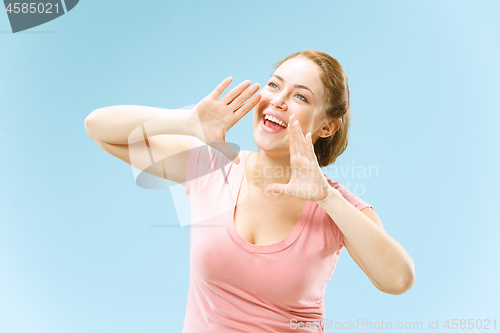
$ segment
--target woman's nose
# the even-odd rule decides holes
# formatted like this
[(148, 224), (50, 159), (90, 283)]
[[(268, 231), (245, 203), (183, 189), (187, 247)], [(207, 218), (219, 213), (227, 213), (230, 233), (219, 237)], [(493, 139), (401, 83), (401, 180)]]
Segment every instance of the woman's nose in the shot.
[(281, 98), (276, 98), (270, 101), (271, 105), (275, 106), (275, 107), (286, 110), (286, 104), (285, 104), (283, 99)]

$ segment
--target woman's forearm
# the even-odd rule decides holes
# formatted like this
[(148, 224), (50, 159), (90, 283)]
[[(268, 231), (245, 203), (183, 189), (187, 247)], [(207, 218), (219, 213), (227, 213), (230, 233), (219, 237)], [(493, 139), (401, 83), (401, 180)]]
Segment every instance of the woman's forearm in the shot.
[(336, 190), (329, 189), (333, 192), (323, 201), (318, 203), (323, 210), (332, 218), (349, 242), (366, 270), (368, 275), (380, 286), (382, 291), (393, 294), (398, 294), (403, 293), (413, 285), (415, 277), (413, 260), (402, 246), (378, 226), (351, 204)]
[(141, 135), (135, 135), (142, 124), (148, 137), (167, 134), (180, 135), (195, 135), (193, 129), (185, 123), (185, 116), (193, 110), (175, 110), (144, 106), (126, 105), (113, 106), (97, 109), (90, 114), (85, 120), (85, 126), (88, 133), (94, 140), (100, 140), (107, 143), (114, 144), (128, 144), (138, 142), (145, 138)]

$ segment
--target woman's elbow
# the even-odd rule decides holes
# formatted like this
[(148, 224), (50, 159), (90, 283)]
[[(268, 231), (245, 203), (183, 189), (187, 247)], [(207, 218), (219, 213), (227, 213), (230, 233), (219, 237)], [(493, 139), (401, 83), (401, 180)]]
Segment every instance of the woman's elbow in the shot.
[(93, 138), (94, 132), (95, 120), (92, 119), (94, 118), (92, 115), (92, 113), (86, 117), (84, 121), (84, 126), (86, 131), (89, 136), (89, 137)]
[(388, 293), (395, 295), (400, 295), (406, 292), (412, 288), (415, 282), (415, 273), (413, 267), (410, 269), (404, 274), (400, 276), (396, 279), (392, 285), (392, 290)]
[(99, 124), (102, 120), (100, 118), (100, 114), (102, 113), (102, 109), (96, 109), (87, 116), (84, 121), (84, 126), (86, 131), (90, 138), (94, 139), (95, 141), (96, 137), (98, 131), (97, 129)]
[(397, 284), (396, 293), (393, 294), (395, 295), (400, 295), (406, 292), (412, 288), (415, 282), (415, 275), (412, 273), (411, 275), (401, 280), (401, 282)]
[(402, 294), (406, 292), (412, 288), (415, 282), (415, 267), (413, 259), (410, 257), (401, 273), (399, 275), (394, 284), (396, 287), (395, 293), (392, 294), (398, 295)]
[(376, 287), (380, 290), (386, 293), (394, 295), (399, 295), (403, 294), (412, 288), (415, 282), (415, 276), (414, 267), (412, 264), (410, 268), (403, 273), (393, 279), (391, 283), (387, 285), (386, 284), (385, 288)]

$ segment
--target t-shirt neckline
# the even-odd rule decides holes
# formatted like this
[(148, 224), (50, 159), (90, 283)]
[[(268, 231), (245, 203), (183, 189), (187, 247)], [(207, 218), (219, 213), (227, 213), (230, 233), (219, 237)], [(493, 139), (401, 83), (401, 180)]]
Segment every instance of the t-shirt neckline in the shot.
[(241, 187), (245, 170), (249, 155), (253, 152), (250, 151), (242, 151), (242, 156), (240, 156), (240, 165), (238, 165), (237, 171), (232, 184), (229, 184), (231, 188), (228, 203), (226, 219), (226, 229), (233, 240), (245, 250), (252, 253), (270, 253), (282, 251), (291, 246), (297, 239), (302, 232), (308, 220), (312, 210), (310, 207), (312, 201), (307, 200), (301, 213), (300, 217), (291, 233), (282, 240), (276, 243), (267, 245), (255, 245), (250, 243), (239, 235), (235, 227), (233, 219), (234, 215), (237, 197)]

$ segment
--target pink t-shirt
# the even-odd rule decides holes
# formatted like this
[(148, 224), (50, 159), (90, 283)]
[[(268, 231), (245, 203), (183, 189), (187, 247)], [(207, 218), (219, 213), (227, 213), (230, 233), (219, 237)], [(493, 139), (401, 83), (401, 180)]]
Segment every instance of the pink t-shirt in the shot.
[[(254, 245), (246, 241), (238, 234), (234, 225), (234, 208), (250, 151), (240, 151), (240, 164), (236, 165), (217, 150), (204, 145), (197, 147), (193, 146), (188, 156), (186, 191), (190, 196), (191, 210), (190, 278), (187, 307), (183, 333), (267, 332), (324, 332), (321, 327), (324, 317), (324, 299), (327, 284), (333, 273), (343, 246), (341, 231), (329, 216), (314, 202), (308, 200), (293, 231), (282, 241), (269, 245)], [(371, 206), (346, 189), (343, 185), (333, 181), (325, 175), (330, 185), (339, 190), (345, 198), (359, 210)]]

